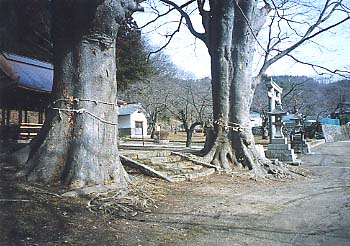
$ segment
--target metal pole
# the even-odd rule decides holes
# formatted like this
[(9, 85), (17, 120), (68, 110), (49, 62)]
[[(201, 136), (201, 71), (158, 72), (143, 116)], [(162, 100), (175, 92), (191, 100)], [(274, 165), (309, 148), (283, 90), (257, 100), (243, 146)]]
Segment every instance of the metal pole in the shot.
[(302, 130), (301, 131), (301, 154), (303, 154), (303, 149), (304, 145), (303, 147), (304, 143), (304, 134)]

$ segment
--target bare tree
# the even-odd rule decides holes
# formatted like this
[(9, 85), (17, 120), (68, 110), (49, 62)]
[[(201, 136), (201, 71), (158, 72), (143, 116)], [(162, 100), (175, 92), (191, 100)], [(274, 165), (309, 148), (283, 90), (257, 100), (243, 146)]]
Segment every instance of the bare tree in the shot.
[(134, 102), (141, 103), (146, 111), (149, 125), (148, 130), (153, 138), (160, 119), (166, 114), (169, 102), (170, 95), (176, 85), (173, 80), (178, 76), (178, 70), (175, 65), (171, 62), (170, 57), (166, 55), (162, 52), (158, 52), (156, 55), (151, 57), (149, 61), (152, 65), (152, 75), (148, 78), (142, 78), (130, 86), (125, 91), (119, 92), (119, 97), (130, 102)]
[(135, 1), (130, 0), (94, 1), (52, 0), (53, 23), (54, 63), (55, 69), (54, 74), (53, 99), (42, 131), (31, 147), (31, 152), (25, 169), (19, 174), (27, 176), (29, 180), (51, 184), (60, 182), (73, 188), (79, 188), (84, 186), (114, 182), (125, 188), (128, 177), (120, 162), (117, 146), (117, 127), (116, 95), (117, 85), (115, 77), (115, 41), (119, 26), (126, 16), (139, 9)]
[(130, 87), (118, 96), (130, 102), (134, 102), (141, 103), (147, 113), (148, 123), (148, 130), (153, 138), (160, 118), (164, 113), (167, 109), (168, 105), (168, 99), (170, 93), (168, 89), (169, 79), (165, 76), (154, 75), (146, 81), (139, 81), (130, 86)]
[[(260, 82), (269, 67), (284, 57), (288, 57), (298, 62), (302, 62), (293, 53), (298, 47), (312, 41), (313, 39), (330, 30), (345, 23), (350, 19), (348, 6), (341, 1), (329, 0), (314, 4), (309, 1), (279, 1), (233, 0), (197, 0), (187, 1), (181, 5), (169, 0), (159, 0), (170, 7), (168, 11), (176, 10), (181, 14), (180, 22), (184, 19), (188, 28), (193, 35), (204, 42), (208, 49), (211, 59), (214, 130), (213, 138), (208, 140), (210, 144), (206, 156), (213, 164), (220, 166), (227, 170), (237, 167), (245, 167), (251, 169), (257, 176), (266, 174), (262, 167), (269, 162), (257, 152), (249, 124), (249, 113), (255, 88)], [(186, 12), (190, 4), (195, 4), (202, 18), (202, 24), (205, 32), (198, 32), (193, 25), (190, 13)], [(253, 75), (253, 57), (256, 49), (262, 49), (263, 58), (257, 73)], [(303, 62), (304, 64), (329, 72), (336, 72), (344, 76), (349, 75), (347, 71), (328, 69), (319, 65)], [(266, 23), (269, 28), (266, 45), (258, 39), (258, 35)], [(301, 20), (290, 18), (289, 12), (303, 10), (305, 18)], [(285, 29), (292, 30), (294, 40), (285, 35)], [(330, 18), (335, 16), (339, 18)], [(313, 14), (305, 15), (312, 12)]]
[[(298, 78), (294, 77), (290, 77), (285, 81), (281, 82), (280, 85), (284, 88), (282, 96), (282, 103), (284, 106), (284, 110), (291, 113), (295, 113), (301, 110), (305, 105), (305, 101), (303, 95), (305, 91), (304, 88), (306, 83), (313, 80), (312, 78), (306, 77), (302, 77)], [(293, 78), (293, 80), (290, 79)]]
[(212, 105), (210, 92), (210, 88), (208, 88), (208, 84), (206, 84), (205, 80), (196, 80), (198, 81), (189, 80), (177, 81), (176, 89), (175, 86), (170, 94), (170, 98), (167, 110), (170, 111), (173, 116), (181, 122), (185, 130), (186, 134), (186, 147), (190, 147), (192, 143), (192, 136), (194, 131), (197, 126), (204, 126), (206, 122), (208, 122), (212, 114), (211, 109)]

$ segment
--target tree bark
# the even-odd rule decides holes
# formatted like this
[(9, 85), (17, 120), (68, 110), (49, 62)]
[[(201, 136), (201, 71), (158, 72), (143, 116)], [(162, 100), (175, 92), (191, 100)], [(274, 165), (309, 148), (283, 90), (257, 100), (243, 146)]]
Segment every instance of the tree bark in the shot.
[(262, 165), (266, 160), (256, 149), (253, 136), (249, 125), (250, 121), (249, 113), (255, 88), (260, 79), (259, 77), (252, 79), (252, 68), (255, 40), (255, 36), (261, 28), (260, 10), (256, 6), (256, 2), (252, 0), (247, 1), (223, 1), (219, 3), (215, 1), (211, 9), (212, 16), (211, 25), (220, 27), (215, 30), (211, 27), (210, 36), (209, 50), (211, 58), (214, 122), (214, 134), (209, 134), (207, 140), (212, 142), (206, 144), (206, 158), (215, 165), (219, 166), (228, 171), (237, 168), (247, 168), (254, 171), (258, 175), (264, 175), (264, 171)]
[(83, 1), (57, 0), (52, 2), (53, 18), (54, 60), (54, 72), (53, 101), (48, 111), (48, 116), (42, 131), (34, 141), (26, 167), (22, 174), (27, 176), (30, 181), (41, 182), (49, 184), (62, 183), (72, 188), (80, 188), (86, 186), (114, 182), (123, 187), (127, 186), (128, 177), (121, 164), (118, 153), (117, 142), (118, 133), (116, 104), (117, 100), (117, 91), (115, 59), (115, 40), (120, 22), (137, 7), (134, 1), (129, 1)]
[(196, 123), (192, 123), (190, 127), (185, 129), (186, 131), (186, 147), (190, 147), (192, 143), (192, 141), (193, 133), (196, 127), (197, 126), (203, 124), (200, 122), (194, 122)]
[(257, 10), (255, 1), (241, 1), (239, 7), (235, 7), (235, 14), (233, 38), (232, 59), (234, 62), (234, 71), (231, 83), (230, 98), (230, 122), (233, 122), (241, 127), (241, 130), (237, 131), (232, 131), (231, 136), (232, 146), (234, 149), (236, 161), (242, 164), (243, 166), (260, 173), (264, 173), (261, 165), (264, 160), (263, 156), (260, 156), (255, 147), (255, 143), (250, 124), (250, 110), (256, 85), (260, 82), (260, 77), (253, 78), (252, 73), (252, 68), (255, 42), (256, 42), (255, 38), (258, 31), (254, 29), (257, 18)]
[(153, 139), (154, 139), (156, 131), (156, 127), (158, 120), (158, 113), (157, 111), (151, 114), (150, 123), (150, 130), (151, 134), (150, 138)]
[(214, 131), (206, 139), (211, 142), (206, 144), (204, 151), (206, 159), (210, 161), (210, 159), (213, 164), (230, 171), (233, 167), (233, 155), (230, 143), (228, 129), (224, 126), (228, 126), (229, 108), (229, 99), (230, 83), (233, 72), (233, 66), (231, 58), (231, 51), (234, 13), (233, 2), (228, 0), (222, 1), (212, 1), (210, 15), (209, 24), (206, 33), (208, 37), (207, 45), (211, 59), (212, 87), (213, 109)]

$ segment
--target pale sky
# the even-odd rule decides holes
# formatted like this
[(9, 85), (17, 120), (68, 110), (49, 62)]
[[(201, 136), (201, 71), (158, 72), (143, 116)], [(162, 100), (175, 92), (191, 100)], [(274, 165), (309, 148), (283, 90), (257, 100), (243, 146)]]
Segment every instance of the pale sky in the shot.
[[(318, 45), (312, 43), (302, 46), (292, 53), (302, 60), (314, 63), (334, 69), (338, 68), (343, 69), (346, 67), (350, 70), (350, 47), (349, 43), (350, 39), (350, 23), (347, 23), (340, 28), (335, 29), (331, 32), (326, 33), (316, 40)], [(201, 40), (195, 39), (183, 25), (180, 31), (175, 37), (166, 49), (166, 53), (169, 54), (174, 64), (185, 71), (194, 74), (197, 78), (210, 77), (210, 59), (206, 47)], [(316, 74), (311, 67), (295, 63), (288, 59), (284, 58), (272, 65), (268, 72), (269, 75), (301, 75), (316, 76)], [(166, 21), (169, 23), (154, 31), (155, 26), (151, 26), (144, 28), (143, 32), (146, 37), (152, 41), (155, 46), (161, 46), (165, 41), (161, 34), (169, 33), (176, 29), (178, 17), (175, 15), (166, 17)], [(146, 8), (144, 12), (133, 15), (140, 26), (153, 17), (150, 9)], [(198, 32), (202, 30), (201, 21), (199, 16), (194, 16), (194, 24)], [(257, 55), (255, 60), (259, 61), (259, 55)]]

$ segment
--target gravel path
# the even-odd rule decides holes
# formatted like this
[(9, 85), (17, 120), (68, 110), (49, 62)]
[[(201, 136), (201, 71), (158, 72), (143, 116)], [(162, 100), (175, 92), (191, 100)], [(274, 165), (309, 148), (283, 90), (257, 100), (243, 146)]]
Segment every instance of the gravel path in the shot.
[(350, 245), (350, 142), (339, 142), (325, 144), (314, 149), (312, 154), (303, 157), (304, 166), (313, 171), (312, 177), (284, 182), (257, 182), (217, 177), (190, 184), (186, 187), (180, 187), (165, 201), (160, 210), (135, 219), (134, 224), (138, 222), (137, 230), (140, 236), (140, 245), (153, 245), (157, 244), (170, 245)]

